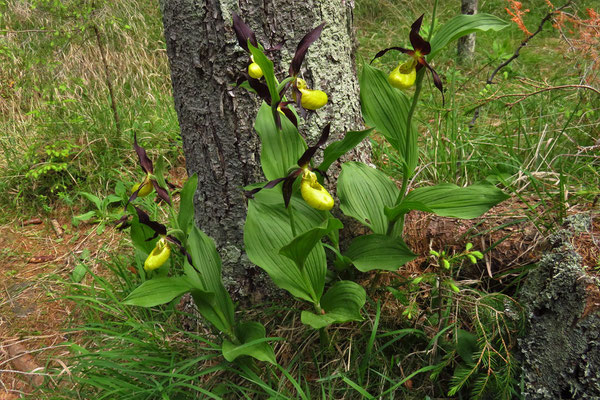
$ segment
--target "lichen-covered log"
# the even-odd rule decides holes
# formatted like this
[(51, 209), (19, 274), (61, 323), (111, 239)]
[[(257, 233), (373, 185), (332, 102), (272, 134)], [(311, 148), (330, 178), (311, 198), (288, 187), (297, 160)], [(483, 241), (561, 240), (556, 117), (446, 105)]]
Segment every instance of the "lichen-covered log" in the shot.
[(571, 238), (577, 229), (590, 229), (589, 216), (577, 215), (568, 219), (569, 229), (561, 231), (550, 239), (551, 249), (541, 260), (537, 269), (530, 273), (522, 290), (520, 299), (527, 312), (529, 328), (527, 335), (519, 340), (525, 384), (524, 393), (527, 399), (600, 399), (600, 292), (598, 279), (591, 276), (582, 265), (581, 258), (571, 243)]
[(255, 32), (260, 43), (268, 47), (284, 42), (283, 52), (269, 54), (274, 58), (278, 72), (286, 71), (296, 46), (304, 34), (322, 22), (326, 22), (321, 38), (311, 46), (303, 65), (303, 77), (311, 87), (327, 91), (331, 103), (311, 116), (308, 123), (303, 124), (301, 132), (313, 138), (328, 121), (332, 123), (332, 137), (340, 136), (347, 130), (360, 129), (360, 109), (354, 61), (354, 41), (352, 27), (352, 5), (350, 1), (309, 0), (298, 2), (282, 0), (263, 1), (255, 0), (240, 1), (226, 0), (161, 0), (168, 56), (170, 62), (175, 105), (180, 125), (188, 174), (199, 173), (199, 184), (195, 200), (196, 220), (200, 228), (215, 239), (223, 259), (223, 271), (226, 286), (236, 299), (252, 297), (258, 301), (270, 286), (266, 277), (250, 264), (244, 254), (242, 236), (246, 207), (242, 189), (246, 185), (264, 180), (259, 164), (259, 142), (252, 126), (259, 104), (254, 95), (232, 86), (249, 63), (249, 56), (238, 46), (232, 26), (232, 12), (238, 13)]

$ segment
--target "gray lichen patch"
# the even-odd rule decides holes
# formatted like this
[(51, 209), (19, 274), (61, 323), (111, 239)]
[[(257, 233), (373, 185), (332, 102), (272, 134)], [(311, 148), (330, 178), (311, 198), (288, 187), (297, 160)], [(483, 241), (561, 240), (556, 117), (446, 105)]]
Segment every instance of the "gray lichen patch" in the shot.
[(526, 310), (529, 329), (528, 334), (519, 340), (525, 384), (524, 395), (529, 399), (600, 399), (600, 313), (596, 310), (592, 312), (585, 312), (589, 294), (587, 290), (591, 285), (597, 286), (600, 282), (587, 274), (581, 263), (581, 258), (575, 251), (568, 239), (574, 231), (585, 227), (585, 219), (578, 218), (566, 224), (568, 229), (559, 232), (550, 239), (552, 250), (542, 258), (537, 269), (529, 275), (521, 293), (520, 299)]

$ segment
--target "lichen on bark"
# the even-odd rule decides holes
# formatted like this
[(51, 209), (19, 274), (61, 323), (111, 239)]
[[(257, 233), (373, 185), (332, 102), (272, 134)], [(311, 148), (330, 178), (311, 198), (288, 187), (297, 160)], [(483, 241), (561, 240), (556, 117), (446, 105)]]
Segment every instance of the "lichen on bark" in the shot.
[(600, 399), (600, 314), (597, 309), (591, 312), (585, 310), (589, 294), (588, 287), (596, 287), (600, 282), (595, 278), (589, 275), (581, 264), (581, 258), (575, 251), (569, 239), (575, 229), (585, 229), (585, 216), (580, 215), (568, 218), (566, 225), (569, 229), (562, 230), (550, 238), (551, 251), (542, 258), (537, 269), (530, 273), (521, 292), (520, 299), (527, 312), (529, 329), (527, 335), (519, 340), (525, 386), (524, 395), (529, 399)]

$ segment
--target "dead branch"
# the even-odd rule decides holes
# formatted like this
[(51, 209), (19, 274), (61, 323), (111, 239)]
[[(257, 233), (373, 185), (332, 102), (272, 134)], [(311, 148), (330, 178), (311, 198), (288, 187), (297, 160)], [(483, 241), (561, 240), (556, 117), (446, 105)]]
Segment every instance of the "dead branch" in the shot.
[(491, 73), (486, 82), (488, 84), (493, 84), (493, 80), (496, 75), (501, 69), (505, 67), (514, 60), (519, 57), (521, 49), (527, 45), (529, 41), (541, 32), (545, 23), (549, 20), (556, 14), (571, 4), (572, 0), (570, 0), (562, 6), (554, 10), (549, 12), (541, 21), (536, 31), (525, 38), (517, 48), (514, 53), (511, 57), (501, 64)]

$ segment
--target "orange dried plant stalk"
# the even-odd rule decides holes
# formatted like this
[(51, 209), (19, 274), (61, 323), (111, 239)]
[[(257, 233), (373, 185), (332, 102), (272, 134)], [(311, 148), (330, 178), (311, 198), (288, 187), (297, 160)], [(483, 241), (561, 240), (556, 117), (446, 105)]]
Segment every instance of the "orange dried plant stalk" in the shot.
[(512, 17), (511, 19), (527, 36), (531, 36), (532, 34), (527, 28), (524, 23), (523, 19), (523, 15), (524, 15), (531, 10), (527, 9), (523, 10), (522, 3), (518, 1), (514, 0), (507, 0), (510, 8), (505, 8), (508, 14)]

